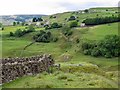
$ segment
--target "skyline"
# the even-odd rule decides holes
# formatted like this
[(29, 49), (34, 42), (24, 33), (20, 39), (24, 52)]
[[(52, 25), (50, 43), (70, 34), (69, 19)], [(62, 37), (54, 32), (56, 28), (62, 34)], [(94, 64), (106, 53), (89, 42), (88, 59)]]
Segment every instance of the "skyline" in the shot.
[(11, 0), (7, 1), (9, 0), (0, 1), (3, 3), (0, 6), (0, 15), (18, 15), (27, 14), (25, 15), (30, 14), (40, 14), (49, 15), (59, 13), (71, 11), (83, 10), (85, 9), (97, 7), (117, 7), (118, 5), (119, 0), (113, 0), (115, 1), (107, 0), (90, 0), (92, 1), (86, 0), (82, 1), (80, 0), (74, 1), (76, 0), (64, 0), (66, 1), (62, 0), (43, 0), (45, 1), (38, 0), (34, 1), (36, 0)]

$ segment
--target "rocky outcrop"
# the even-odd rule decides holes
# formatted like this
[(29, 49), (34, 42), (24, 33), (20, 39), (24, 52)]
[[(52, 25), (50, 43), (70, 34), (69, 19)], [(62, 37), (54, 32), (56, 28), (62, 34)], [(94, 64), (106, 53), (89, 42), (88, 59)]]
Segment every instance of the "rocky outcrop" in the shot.
[(3, 62), (0, 64), (1, 66), (1, 80), (0, 84), (4, 83), (9, 82), (16, 79), (16, 78), (21, 77), (27, 75), (32, 75), (43, 72), (44, 71), (48, 71), (49, 69), (49, 67), (53, 66), (54, 62), (54, 61), (51, 56), (52, 55), (38, 55), (40, 56), (35, 56), (31, 57), (27, 58), (29, 57), (23, 58), (4, 58), (0, 60), (1, 61)]

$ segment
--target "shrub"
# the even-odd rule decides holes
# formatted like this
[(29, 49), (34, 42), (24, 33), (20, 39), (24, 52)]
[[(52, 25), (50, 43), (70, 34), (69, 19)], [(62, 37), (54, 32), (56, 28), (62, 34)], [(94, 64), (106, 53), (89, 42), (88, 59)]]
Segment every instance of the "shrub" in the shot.
[(62, 26), (62, 24), (59, 24), (55, 22), (50, 25), (46, 25), (44, 26), (45, 28), (45, 30), (50, 29), (57, 28), (61, 28)]
[(55, 18), (57, 17), (55, 16), (50, 16), (50, 19)]
[(59, 28), (63, 26), (61, 25), (59, 25), (59, 24), (55, 22), (56, 23), (52, 23), (51, 26), (51, 28)]
[(16, 26), (16, 22), (13, 22), (13, 26)]
[(25, 22), (22, 22), (21, 25), (24, 26), (25, 24)]
[(20, 37), (23, 36), (22, 30), (20, 29), (19, 29), (15, 31), (15, 35), (16, 37)]
[(47, 43), (51, 41), (57, 42), (56, 41), (59, 39), (55, 37), (56, 38), (52, 37), (51, 31), (50, 33), (48, 30), (48, 32), (41, 30), (39, 30), (41, 31), (34, 36), (33, 35), (33, 39), (37, 42), (42, 42)]
[(97, 45), (93, 42), (94, 43), (88, 42), (83, 42), (82, 45), (82, 50), (84, 51), (85, 50), (92, 49)]
[(70, 28), (75, 27), (79, 26), (78, 25), (78, 22), (76, 21), (74, 21), (70, 23)]
[(83, 51), (84, 55), (90, 55), (91, 54), (91, 50), (87, 49), (89, 50), (85, 50)]
[(44, 25), (45, 29), (45, 30), (52, 29), (49, 25)]
[(92, 48), (91, 55), (97, 57), (98, 55), (99, 57), (101, 53), (98, 47), (95, 47), (93, 50)]
[(119, 45), (120, 41), (120, 37), (116, 35), (110, 35), (106, 36), (103, 40), (99, 41), (97, 41), (99, 42), (95, 44), (94, 41), (92, 45), (90, 42), (86, 42), (82, 43), (81, 47), (84, 54), (87, 55), (96, 56), (94, 57), (100, 56), (107, 57), (105, 58), (118, 57), (120, 54), (120, 50), (119, 52), (120, 46)]
[(3, 26), (1, 30), (4, 30), (4, 28)]
[(70, 16), (70, 19), (69, 17), (68, 21), (75, 20), (76, 20), (76, 17), (74, 16)]
[(107, 58), (112, 58), (112, 54), (109, 52), (105, 52), (107, 53), (103, 56)]
[(84, 12), (87, 13), (90, 11), (87, 9), (85, 9)]
[(10, 32), (9, 36), (14, 36), (14, 33), (12, 32)]

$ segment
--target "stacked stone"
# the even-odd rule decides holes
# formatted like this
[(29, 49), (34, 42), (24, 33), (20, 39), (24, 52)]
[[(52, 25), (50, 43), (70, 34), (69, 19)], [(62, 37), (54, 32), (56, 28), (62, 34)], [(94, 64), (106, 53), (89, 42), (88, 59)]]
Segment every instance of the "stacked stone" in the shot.
[(2, 70), (2, 77), (1, 75), (2, 79), (2, 83), (10, 82), (10, 81), (14, 80), (19, 77), (21, 77), (27, 75), (32, 75), (43, 72), (43, 71), (47, 71), (52, 65), (53, 67), (54, 62), (51, 56), (52, 55), (40, 55), (38, 56), (31, 57), (27, 58), (29, 57), (23, 58), (8, 58), (2, 59), (2, 67), (1, 72)]

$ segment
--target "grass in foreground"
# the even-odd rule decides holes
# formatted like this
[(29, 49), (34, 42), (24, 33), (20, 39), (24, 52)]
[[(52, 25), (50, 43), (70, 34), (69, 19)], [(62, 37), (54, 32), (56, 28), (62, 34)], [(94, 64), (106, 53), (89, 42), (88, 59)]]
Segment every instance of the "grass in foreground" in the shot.
[[(72, 44), (64, 42), (62, 37), (61, 37), (60, 32), (56, 30), (52, 30), (52, 33), (60, 38), (62, 39), (55, 43), (54, 42), (48, 43), (36, 43), (26, 49), (22, 54), (22, 56), (28, 56), (41, 54), (45, 53), (49, 53), (53, 56), (56, 63), (60, 63), (61, 65), (61, 71), (56, 71), (55, 70), (53, 74), (50, 74), (44, 73), (33, 76), (26, 76), (18, 79), (9, 83), (4, 84), (3, 87), (12, 88), (61, 88), (109, 88), (114, 87), (112, 88), (117, 88), (118, 72), (117, 68), (118, 66), (118, 58), (113, 58), (109, 59), (100, 57), (98, 58), (93, 57), (84, 55), (79, 52), (79, 48), (73, 41)], [(75, 28), (72, 37), (74, 40), (76, 37), (80, 39), (82, 38), (86, 38), (92, 40), (99, 40), (110, 34), (118, 34), (118, 30), (117, 25), (119, 23), (113, 23), (109, 26), (106, 24), (88, 28)], [(10, 57), (8, 56), (15, 57), (21, 57), (21, 50), (28, 44), (32, 41), (32, 37), (34, 33), (31, 33), (24, 36), (20, 38), (9, 38), (5, 35), (9, 33), (9, 26), (7, 30), (6, 28), (3, 32), (3, 57)], [(75, 65), (82, 64), (86, 65), (80, 68)], [(69, 58), (68, 60), (64, 60), (63, 56), (68, 56)], [(10, 31), (14, 30), (16, 30), (11, 28), (19, 28), (15, 26), (16, 27), (11, 27)], [(71, 72), (69, 72), (69, 68), (70, 69), (74, 70)], [(97, 67), (93, 67), (95, 65), (99, 66)], [(72, 63), (73, 67), (70, 66)], [(88, 71), (88, 72), (85, 71), (89, 70)]]

